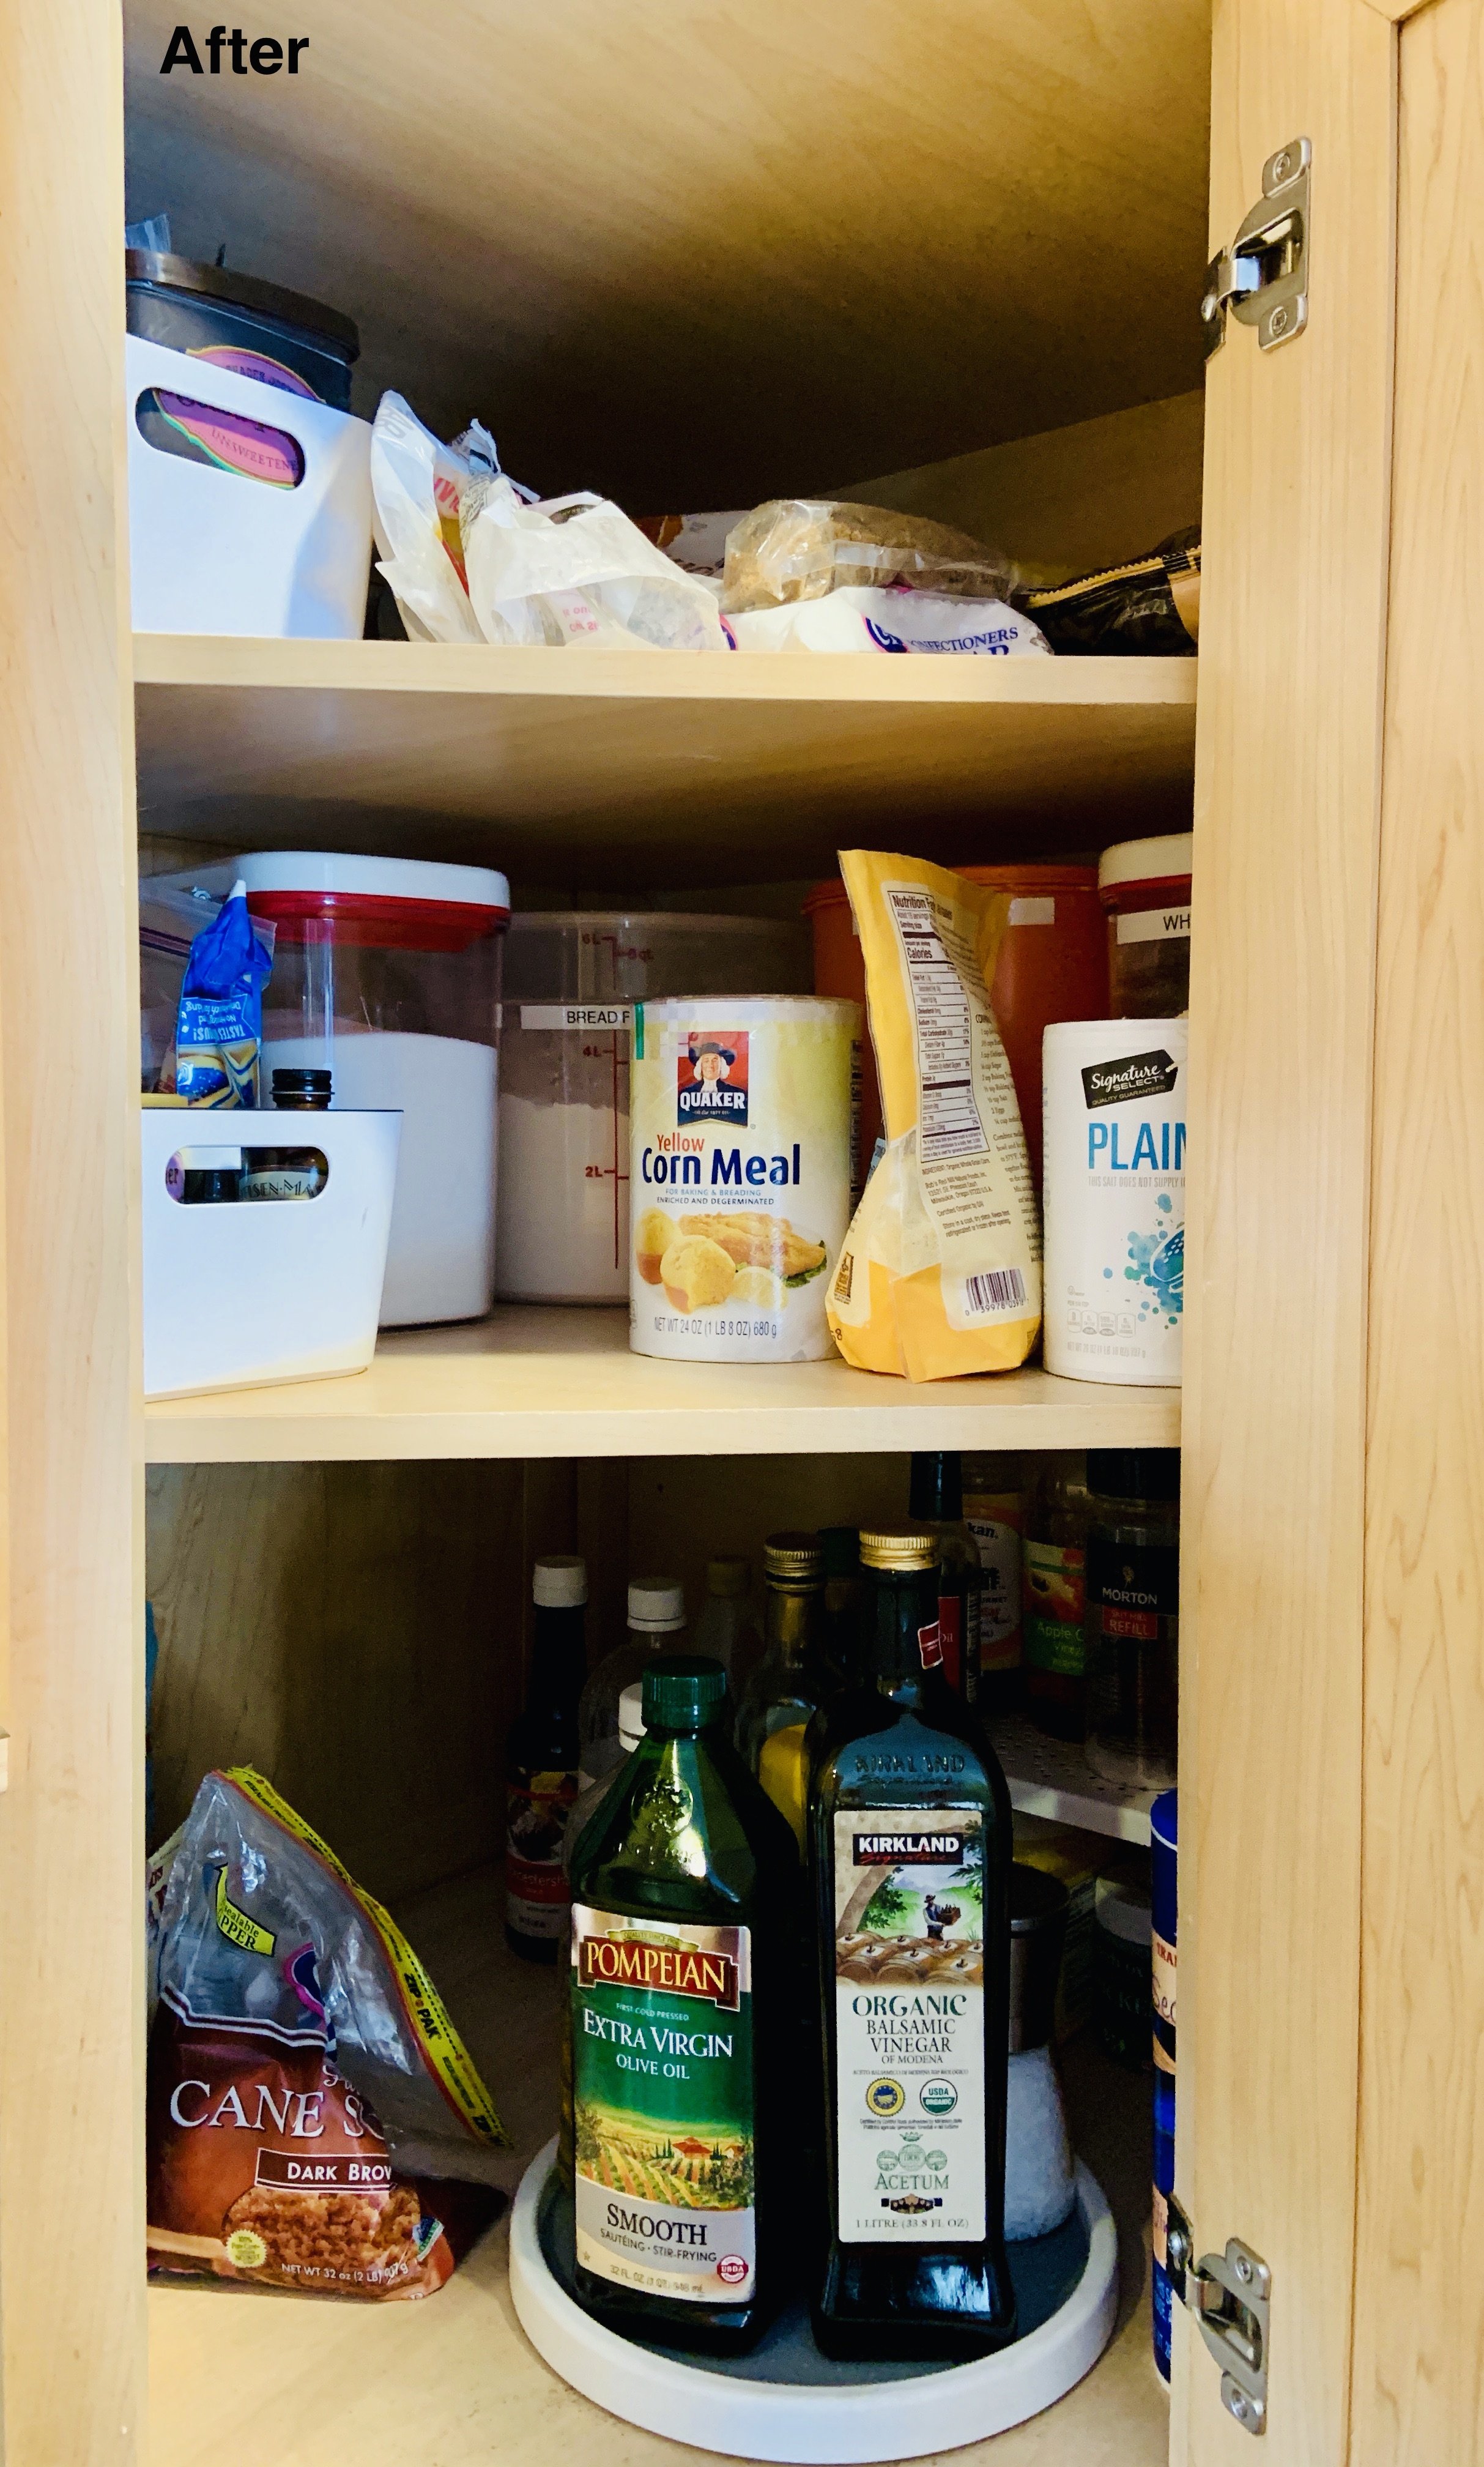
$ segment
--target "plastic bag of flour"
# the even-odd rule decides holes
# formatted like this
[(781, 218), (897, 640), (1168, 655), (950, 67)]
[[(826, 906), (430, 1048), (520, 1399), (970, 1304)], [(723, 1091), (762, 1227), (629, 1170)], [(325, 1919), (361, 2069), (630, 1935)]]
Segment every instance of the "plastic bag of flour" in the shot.
[(463, 513), (462, 532), (470, 600), (481, 630), (490, 642), (581, 647), (646, 647), (698, 651), (730, 649), (714, 593), (673, 562), (618, 506), (588, 491), (532, 504), (524, 503), (510, 482), (501, 479), (481, 488)]
[(1009, 897), (918, 858), (850, 850), (840, 859), (865, 957), (871, 1032), (882, 1086), (887, 1142), (855, 1212), (829, 1285), (828, 1323), (844, 1359), (858, 1367), (926, 1380), (1016, 1368), (1037, 1341), (1041, 1311), (1041, 1231), (1014, 1086), (987, 993), (1008, 917)]
[(451, 643), (483, 639), (468, 596), (461, 524), (464, 497), (473, 486), (501, 474), (495, 441), (477, 421), (451, 444), (446, 444), (417, 419), (403, 397), (390, 391), (382, 396), (373, 425), (370, 457), (379, 570), (393, 590), (410, 638)]
[(501, 2205), (493, 2186), (513, 2170), (508, 2141), (489, 2096), (417, 1957), (382, 1908), (358, 1890), (329, 1849), (257, 1773), (244, 1769), (206, 1776), (185, 1824), (150, 1863), (146, 1886), (150, 2000), (146, 2121), (148, 2254), (152, 2270), (223, 2277), (278, 2289), (385, 2300), (435, 2293)]
[(730, 616), (727, 622), (739, 650), (794, 650), (949, 654), (989, 656), (1049, 655), (1049, 646), (1035, 622), (1001, 600), (950, 597), (895, 585), (888, 587), (854, 586), (838, 589), (827, 596)]

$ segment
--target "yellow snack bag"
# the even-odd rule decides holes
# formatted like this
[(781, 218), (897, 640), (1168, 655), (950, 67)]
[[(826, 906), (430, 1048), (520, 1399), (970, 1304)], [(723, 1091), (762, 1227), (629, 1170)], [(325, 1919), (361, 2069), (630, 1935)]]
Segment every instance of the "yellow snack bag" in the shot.
[(828, 1289), (828, 1323), (842, 1353), (855, 1366), (922, 1381), (1014, 1368), (1025, 1361), (1039, 1332), (1042, 1290), (1039, 1218), (1014, 1088), (987, 992), (1008, 917), (1009, 897), (921, 859), (850, 850), (840, 858), (865, 957), (870, 1023), (882, 1087), (887, 1144), (855, 1212)]

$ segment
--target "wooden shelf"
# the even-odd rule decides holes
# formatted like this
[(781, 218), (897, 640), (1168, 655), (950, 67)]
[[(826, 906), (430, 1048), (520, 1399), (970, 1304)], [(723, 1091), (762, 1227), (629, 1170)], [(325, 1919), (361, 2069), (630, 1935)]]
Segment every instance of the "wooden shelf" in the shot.
[(516, 876), (548, 884), (579, 869), (588, 883), (742, 882), (833, 871), (836, 847), (867, 842), (967, 860), (1091, 846), (1130, 830), (1189, 826), (1197, 663), (1180, 659), (933, 659), (819, 654), (578, 653), (544, 648), (146, 635), (135, 637), (136, 720), (142, 827), (260, 847), (307, 845), (502, 863)]
[[(432, 2300), (366, 2306), (195, 2282), (155, 2283), (149, 2293), (150, 2374), (149, 2456), (153, 2467), (199, 2467), (204, 2456), (251, 2459), (257, 2467), (474, 2467), (489, 2460), (560, 2456), (567, 2467), (673, 2467), (682, 2455), (672, 2444), (616, 2422), (568, 2388), (538, 2359), (516, 2323), (506, 2279), (506, 2229), (500, 2225)], [(1169, 2404), (1151, 2359), (1145, 2235), (1150, 2207), (1148, 2079), (1106, 2064), (1086, 2031), (1062, 2053), (1073, 2139), (1104, 2188), (1119, 2223), (1121, 2300), (1115, 2339), (1089, 2378), (1046, 2416), (954, 2456), (976, 2467), (1077, 2467), (1095, 2458), (1127, 2467), (1163, 2467), (1168, 2442)], [(403, 1904), (395, 1912), (438, 1983), (523, 2156), (532, 2157), (555, 2127), (557, 1975), (521, 1963), (504, 1950), (500, 1880), (487, 1869)]]
[(1147, 1847), (1151, 1838), (1150, 1810), (1156, 1792), (1130, 1790), (1105, 1780), (1091, 1769), (1081, 1745), (1049, 1738), (1023, 1716), (1012, 1716), (994, 1723), (993, 1741), (1006, 1777), (1012, 1806), (1020, 1812)]
[(656, 1360), (630, 1352), (626, 1310), (506, 1306), (481, 1324), (383, 1335), (371, 1369), (352, 1376), (155, 1402), (145, 1408), (146, 1457), (151, 1462), (800, 1454), (909, 1451), (921, 1448), (1037, 1449), (1179, 1444), (1180, 1391), (1093, 1385), (1054, 1377), (1039, 1369), (919, 1386), (853, 1369), (837, 1360), (789, 1365), (704, 1365)]

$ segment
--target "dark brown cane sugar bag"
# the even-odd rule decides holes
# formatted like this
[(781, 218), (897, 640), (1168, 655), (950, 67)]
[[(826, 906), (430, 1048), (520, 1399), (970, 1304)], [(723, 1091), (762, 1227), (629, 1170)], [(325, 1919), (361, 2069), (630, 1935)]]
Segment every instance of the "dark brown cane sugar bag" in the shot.
[(434, 2293), (498, 2208), (508, 2142), (485, 2090), (420, 1963), (393, 1922), (259, 1775), (243, 1770), (206, 1777), (185, 1826), (151, 1865), (149, 1909), (153, 1974), (147, 2093), (147, 2237), (150, 2267), (295, 2290), (383, 2299)]

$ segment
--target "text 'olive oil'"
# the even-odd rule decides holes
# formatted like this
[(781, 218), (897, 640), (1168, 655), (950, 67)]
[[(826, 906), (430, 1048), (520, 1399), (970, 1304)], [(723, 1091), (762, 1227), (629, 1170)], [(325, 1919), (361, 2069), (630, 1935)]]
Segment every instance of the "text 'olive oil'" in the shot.
[(742, 2351), (760, 2335), (787, 2292), (789, 2136), (783, 2099), (798, 2095), (800, 1993), (798, 1860), (788, 1825), (745, 1769), (731, 1741), (725, 1673), (704, 1657), (655, 1656), (643, 1673), (643, 1737), (578, 1841), (572, 1863), (571, 2026), (577, 2294), (586, 2310), (619, 2331), (714, 2353)]

